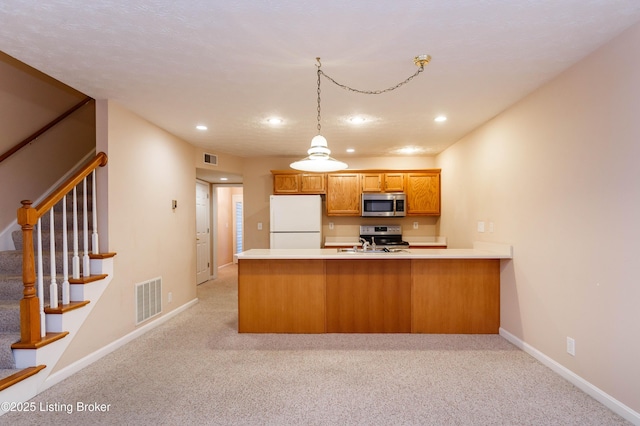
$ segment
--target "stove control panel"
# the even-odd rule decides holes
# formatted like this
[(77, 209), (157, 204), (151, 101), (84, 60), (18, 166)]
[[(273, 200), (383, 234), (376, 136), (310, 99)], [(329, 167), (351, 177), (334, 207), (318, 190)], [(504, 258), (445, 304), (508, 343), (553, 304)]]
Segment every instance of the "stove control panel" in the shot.
[(402, 235), (401, 225), (360, 225), (360, 235)]

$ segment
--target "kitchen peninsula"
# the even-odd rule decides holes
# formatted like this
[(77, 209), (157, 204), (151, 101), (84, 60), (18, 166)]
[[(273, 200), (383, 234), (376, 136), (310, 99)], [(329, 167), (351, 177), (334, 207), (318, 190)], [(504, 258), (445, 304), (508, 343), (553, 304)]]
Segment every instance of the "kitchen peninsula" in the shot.
[(473, 249), (440, 249), (371, 253), (347, 253), (334, 249), (273, 250), (255, 249), (238, 254), (238, 294), (239, 332), (256, 333), (437, 333), (492, 334), (498, 333), (500, 308), (500, 261), (512, 258), (511, 246), (491, 243), (475, 243)]

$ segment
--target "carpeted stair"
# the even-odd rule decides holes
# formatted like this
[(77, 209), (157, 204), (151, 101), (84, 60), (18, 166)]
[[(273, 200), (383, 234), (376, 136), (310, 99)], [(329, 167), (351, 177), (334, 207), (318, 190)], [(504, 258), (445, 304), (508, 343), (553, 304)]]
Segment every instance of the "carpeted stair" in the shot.
[(19, 306), (23, 290), (22, 277), (21, 273), (22, 269), (21, 252), (15, 251), (2, 251), (0, 254), (0, 378), (8, 376), (16, 372), (14, 359), (11, 349), (11, 345), (20, 340), (20, 319)]
[[(11, 348), (12, 344), (20, 340), (20, 311), (19, 307), (23, 294), (24, 287), (22, 281), (22, 231), (14, 231), (12, 237), (16, 250), (0, 251), (0, 379), (7, 377), (16, 372), (15, 362)], [(49, 248), (50, 241), (49, 224), (50, 218), (48, 213), (41, 218), (42, 229), (44, 296), (44, 304), (48, 306), (50, 277), (49, 272), (49, 261), (50, 257)], [(54, 208), (56, 255), (57, 278), (59, 301), (62, 296), (62, 238), (62, 203), (60, 202)], [(69, 256), (69, 273), (71, 276), (72, 261), (71, 261), (73, 246), (72, 198), (68, 195), (67, 202), (67, 233)], [(82, 208), (79, 209), (78, 226), (79, 254), (82, 258), (83, 245), (82, 220)], [(91, 216), (91, 201), (89, 200), (88, 213), (90, 235), (92, 231)], [(34, 228), (34, 252), (36, 249), (36, 233)], [(81, 203), (80, 193), (78, 202)], [(89, 235), (89, 244), (91, 244), (91, 239)]]

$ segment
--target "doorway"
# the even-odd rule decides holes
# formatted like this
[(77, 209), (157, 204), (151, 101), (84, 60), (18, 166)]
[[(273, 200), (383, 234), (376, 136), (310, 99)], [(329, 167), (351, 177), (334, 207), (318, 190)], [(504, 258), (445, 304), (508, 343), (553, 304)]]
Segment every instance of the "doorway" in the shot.
[(243, 236), (243, 190), (242, 186), (235, 186), (228, 185), (224, 186), (215, 186), (215, 217), (214, 221), (215, 225), (215, 241), (214, 246), (215, 258), (214, 268), (218, 268), (235, 262), (235, 253), (242, 250), (244, 245)]

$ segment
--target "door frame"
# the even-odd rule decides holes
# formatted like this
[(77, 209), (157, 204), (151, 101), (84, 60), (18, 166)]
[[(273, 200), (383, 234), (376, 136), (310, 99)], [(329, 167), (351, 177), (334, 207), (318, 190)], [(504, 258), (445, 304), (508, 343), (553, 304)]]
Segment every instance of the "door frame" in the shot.
[[(196, 179), (196, 270), (197, 268), (197, 263), (198, 249), (197, 244), (198, 230), (197, 195), (198, 187), (206, 188), (207, 200), (205, 204), (206, 208), (205, 216), (205, 220), (208, 231), (207, 233), (208, 243), (206, 246), (206, 255), (208, 266), (207, 281), (216, 277), (212, 275), (213, 265), (214, 265), (212, 257), (212, 236), (215, 234), (211, 232), (212, 228), (211, 217), (212, 198), (211, 193), (211, 184), (203, 180)], [(199, 284), (197, 278), (195, 284)], [(197, 277), (197, 270), (196, 275)]]

